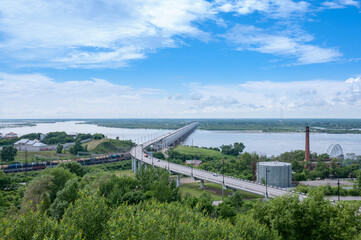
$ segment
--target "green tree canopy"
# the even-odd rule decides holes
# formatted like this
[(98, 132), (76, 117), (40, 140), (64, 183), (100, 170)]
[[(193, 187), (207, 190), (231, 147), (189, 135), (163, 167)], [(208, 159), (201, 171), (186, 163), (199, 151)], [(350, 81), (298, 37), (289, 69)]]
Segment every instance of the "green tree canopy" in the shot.
[(12, 146), (4, 146), (0, 153), (0, 157), (2, 161), (7, 161), (9, 162), (14, 161), (15, 157), (17, 153), (17, 149)]

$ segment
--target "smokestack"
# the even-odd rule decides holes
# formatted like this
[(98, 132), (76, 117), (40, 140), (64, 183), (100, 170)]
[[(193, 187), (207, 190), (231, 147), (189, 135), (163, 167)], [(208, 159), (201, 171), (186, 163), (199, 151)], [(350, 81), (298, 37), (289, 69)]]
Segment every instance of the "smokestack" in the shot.
[(310, 149), (309, 134), (309, 126), (306, 126), (306, 130), (305, 133), (306, 131), (305, 142), (305, 161), (310, 160)]

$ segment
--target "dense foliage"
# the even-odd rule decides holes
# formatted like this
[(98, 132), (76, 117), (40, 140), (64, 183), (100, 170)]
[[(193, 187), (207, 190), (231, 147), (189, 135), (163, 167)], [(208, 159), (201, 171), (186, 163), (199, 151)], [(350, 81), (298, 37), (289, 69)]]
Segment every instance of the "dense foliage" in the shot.
[(0, 152), (0, 157), (2, 161), (5, 161), (10, 162), (14, 161), (15, 157), (17, 153), (17, 149), (12, 146), (4, 146), (2, 150)]
[(0, 146), (4, 146), (8, 145), (13, 146), (13, 144), (19, 140), (21, 139), (19, 138), (15, 138), (9, 139), (3, 138), (5, 139), (0, 139)]
[[(212, 205), (212, 198), (208, 192), (198, 197), (187, 195), (183, 196), (174, 181), (169, 181), (169, 172), (151, 167), (141, 168), (134, 178), (95, 170), (109, 165), (108, 164), (86, 168), (74, 162), (60, 164), (59, 166), (38, 173), (27, 186), (19, 206), (19, 200), (14, 199), (15, 204), (6, 216), (0, 215), (0, 239), (265, 239), (361, 239), (361, 216), (357, 213), (359, 206), (353, 203), (338, 203), (334, 204), (323, 198), (322, 191), (312, 190), (307, 199), (300, 202), (297, 195), (289, 195), (249, 205), (239, 192), (225, 199), (225, 201), (217, 206)], [(12, 182), (9, 176), (0, 173), (0, 187), (10, 190)], [(4, 195), (0, 195), (0, 200), (4, 200)], [(0, 210), (2, 205), (4, 201), (0, 201)], [(128, 160), (127, 167), (131, 166)]]
[(75, 142), (75, 144), (69, 148), (69, 152), (74, 155), (78, 154), (80, 152), (88, 152), (87, 147), (87, 145), (83, 146), (82, 145), (79, 139), (78, 138)]
[(65, 132), (49, 132), (44, 138), (42, 141), (43, 143), (48, 144), (58, 144), (58, 143), (62, 144), (70, 142), (74, 142), (74, 136), (69, 135)]

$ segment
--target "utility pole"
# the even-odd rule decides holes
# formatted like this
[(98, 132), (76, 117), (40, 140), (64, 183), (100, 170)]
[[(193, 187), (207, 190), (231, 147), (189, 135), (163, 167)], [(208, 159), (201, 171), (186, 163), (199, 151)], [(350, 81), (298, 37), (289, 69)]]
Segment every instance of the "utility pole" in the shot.
[(222, 202), (224, 198), (224, 158), (222, 158), (223, 165), (222, 170), (222, 175), (223, 179), (222, 182)]
[[(27, 161), (28, 155), (27, 148), (25, 148), (25, 165), (27, 168)], [(27, 175), (27, 171), (25, 174)], [(25, 171), (25, 170), (24, 169), (24, 171)]]
[(340, 201), (340, 182), (339, 178), (337, 183), (338, 187), (338, 201)]
[(266, 168), (266, 197), (268, 200), (268, 191), (267, 187), (268, 181), (268, 173), (269, 171), (267, 167)]

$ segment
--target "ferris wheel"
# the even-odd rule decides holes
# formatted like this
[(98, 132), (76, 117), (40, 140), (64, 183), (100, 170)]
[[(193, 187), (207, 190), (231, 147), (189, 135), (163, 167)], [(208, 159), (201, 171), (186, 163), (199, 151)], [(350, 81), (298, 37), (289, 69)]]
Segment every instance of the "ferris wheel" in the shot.
[(343, 159), (344, 156), (342, 148), (339, 144), (331, 144), (327, 149), (326, 153), (330, 156), (331, 160), (332, 158)]

